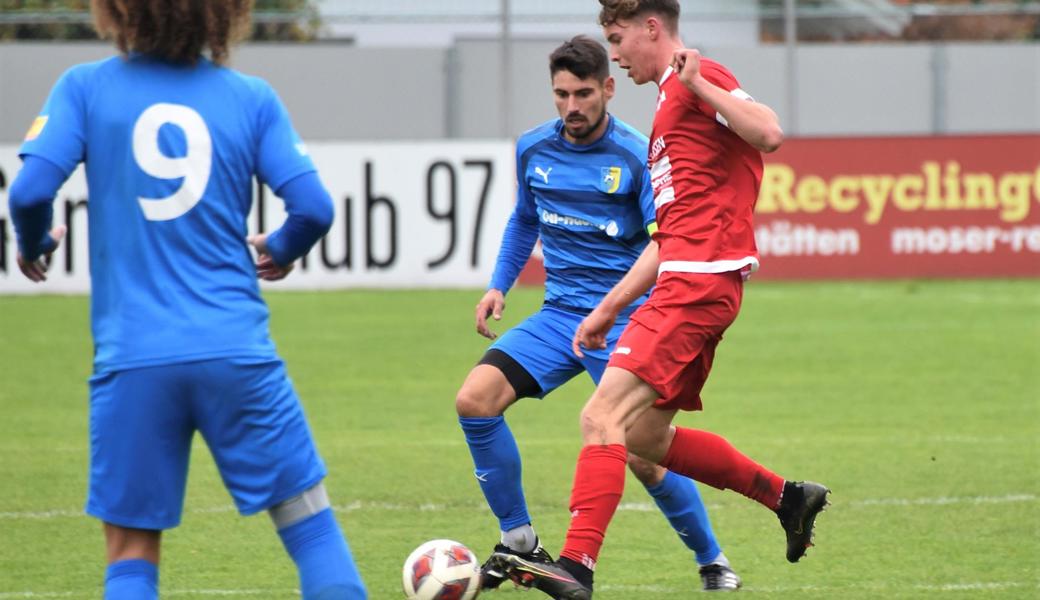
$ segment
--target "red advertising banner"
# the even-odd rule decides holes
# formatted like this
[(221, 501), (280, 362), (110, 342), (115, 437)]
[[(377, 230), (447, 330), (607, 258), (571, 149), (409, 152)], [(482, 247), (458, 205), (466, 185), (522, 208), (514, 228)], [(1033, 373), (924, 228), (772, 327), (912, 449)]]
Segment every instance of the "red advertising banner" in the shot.
[[(779, 151), (765, 156), (766, 165), (756, 212), (756, 237), (762, 265), (754, 279), (894, 278), (913, 277), (1040, 277), (1040, 135), (990, 135), (982, 136), (788, 139)], [(532, 259), (520, 281), (538, 284), (545, 279), (540, 260)]]
[(763, 265), (754, 278), (1027, 277), (1040, 276), (1040, 135), (1008, 135), (1004, 136), (906, 137), (838, 139), (796, 139), (787, 141), (779, 152), (766, 156), (766, 166), (756, 212), (756, 238)]

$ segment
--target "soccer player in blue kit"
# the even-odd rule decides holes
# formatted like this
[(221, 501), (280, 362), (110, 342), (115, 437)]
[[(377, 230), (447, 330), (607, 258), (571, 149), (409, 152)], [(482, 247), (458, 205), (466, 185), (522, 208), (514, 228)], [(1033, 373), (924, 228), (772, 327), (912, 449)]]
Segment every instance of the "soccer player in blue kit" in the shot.
[[(627, 324), (627, 317), (643, 300), (638, 300), (617, 320), (605, 350), (586, 350), (582, 359), (572, 353), (572, 340), (579, 323), (622, 278), (650, 241), (656, 218), (652, 189), (646, 163), (648, 138), (606, 112), (615, 87), (605, 49), (590, 37), (576, 36), (550, 54), (550, 75), (559, 117), (521, 135), (516, 146), (518, 191), (515, 210), (508, 222), (489, 289), (476, 308), (476, 331), (493, 340), (497, 336), (488, 327), (487, 317), (499, 319), (504, 308), (504, 296), (513, 285), (540, 236), (547, 277), (543, 308), (498, 339), (471, 371), (457, 394), (456, 410), (476, 467), (475, 473), (487, 501), (500, 523), (501, 543), (494, 549), (539, 561), (552, 560), (539, 543), (531, 523), (522, 489), (520, 452), (502, 413), (521, 397), (542, 398), (584, 370), (598, 383), (617, 339)], [(705, 591), (735, 591), (741, 584), (715, 539), (705, 508), (693, 481), (629, 454), (629, 465), (687, 546), (695, 553)], [(481, 571), (483, 588), (497, 588), (506, 577), (488, 562)]]
[[(161, 533), (180, 522), (193, 434), (199, 430), (209, 447), (226, 486), (242, 515), (267, 510), (298, 570), (302, 597), (308, 600), (361, 600), (367, 595), (322, 483), (327, 471), (318, 454), (300, 404), (268, 333), (268, 312), (256, 279), (277, 280), (330, 228), (333, 204), (276, 94), (265, 81), (222, 67), (231, 43), (249, 27), (252, 3), (246, 0), (94, 0), (92, 7), (100, 34), (113, 38), (123, 55), (73, 67), (58, 80), (19, 152), (25, 163), (9, 192), (22, 272), (35, 282), (46, 279), (47, 260), (62, 238), (64, 227), (51, 228), (53, 198), (79, 162), (86, 162), (95, 372), (90, 381), (90, 476), (86, 512), (103, 521), (108, 563), (105, 578), (105, 600), (157, 599)], [(277, 231), (245, 240), (254, 175), (284, 199), (289, 218)], [(254, 265), (250, 244), (260, 256)]]

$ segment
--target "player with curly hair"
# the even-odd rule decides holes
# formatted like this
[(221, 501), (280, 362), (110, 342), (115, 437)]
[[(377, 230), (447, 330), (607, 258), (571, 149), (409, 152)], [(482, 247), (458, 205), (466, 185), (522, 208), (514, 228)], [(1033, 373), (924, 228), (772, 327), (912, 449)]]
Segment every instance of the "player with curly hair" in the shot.
[[(180, 524), (192, 439), (198, 431), (210, 449), (228, 491), (243, 515), (267, 510), (297, 568), (304, 600), (360, 600), (367, 595), (322, 483), (326, 473), (293, 386), (268, 334), (268, 313), (256, 279), (280, 280), (328, 229), (333, 219), (332, 201), (277, 95), (265, 81), (223, 67), (231, 45), (248, 31), (252, 2), (245, 0), (93, 0), (92, 9), (100, 35), (114, 40), (122, 55), (73, 67), (58, 80), (20, 150), (24, 165), (8, 194), (18, 239), (20, 269), (31, 281), (45, 281), (48, 258), (62, 239), (64, 227), (51, 228), (53, 200), (60, 186), (82, 161), (85, 165), (89, 192), (90, 262), (95, 371), (90, 380), (90, 475), (86, 512), (103, 521), (107, 553), (105, 600), (157, 599), (161, 533)], [(289, 218), (277, 231), (245, 239), (255, 177), (284, 199)], [(260, 256), (254, 265), (250, 245)]]

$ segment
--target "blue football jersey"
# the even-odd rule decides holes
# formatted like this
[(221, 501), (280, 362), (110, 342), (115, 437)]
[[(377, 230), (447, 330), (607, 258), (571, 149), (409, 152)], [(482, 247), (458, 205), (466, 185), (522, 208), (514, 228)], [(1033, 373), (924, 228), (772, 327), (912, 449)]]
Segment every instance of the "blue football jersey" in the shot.
[(58, 80), (20, 152), (48, 160), (69, 174), (82, 162), (86, 163), (92, 303), (91, 311), (96, 372), (221, 357), (271, 357), (275, 351), (268, 333), (268, 311), (260, 296), (255, 268), (246, 239), (254, 175), (273, 189), (315, 169), (276, 94), (266, 82), (204, 60), (186, 66), (136, 54), (73, 67)]
[(629, 269), (649, 242), (648, 228), (655, 222), (655, 210), (649, 173), (646, 165), (648, 144), (647, 137), (611, 115), (604, 136), (589, 145), (572, 144), (563, 137), (563, 120), (555, 119), (525, 133), (517, 140), (517, 216), (529, 220), (537, 217), (546, 273), (545, 303), (586, 310), (594, 308)]

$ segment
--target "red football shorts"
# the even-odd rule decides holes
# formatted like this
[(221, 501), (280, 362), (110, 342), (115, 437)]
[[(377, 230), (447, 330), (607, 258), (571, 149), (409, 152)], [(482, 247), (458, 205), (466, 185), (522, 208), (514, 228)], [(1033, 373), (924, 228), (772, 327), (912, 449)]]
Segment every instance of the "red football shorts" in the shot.
[(716, 347), (724, 332), (737, 316), (742, 299), (743, 281), (740, 273), (735, 271), (721, 274), (704, 274), (665, 272), (660, 276), (647, 302), (634, 312), (609, 359), (608, 366), (618, 367), (633, 373), (652, 387), (661, 396), (654, 406), (664, 409), (701, 410), (700, 394), (710, 372)]

